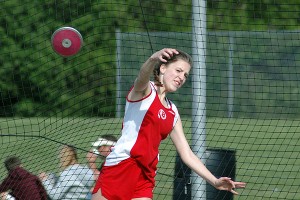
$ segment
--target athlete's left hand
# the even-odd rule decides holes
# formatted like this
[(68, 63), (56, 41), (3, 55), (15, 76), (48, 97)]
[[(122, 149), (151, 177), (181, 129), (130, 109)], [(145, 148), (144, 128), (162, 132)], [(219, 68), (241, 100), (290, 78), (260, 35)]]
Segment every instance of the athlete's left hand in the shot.
[(214, 187), (220, 190), (224, 190), (229, 191), (234, 194), (237, 195), (239, 194), (233, 189), (240, 188), (245, 188), (246, 184), (247, 183), (241, 182), (236, 182), (231, 180), (231, 178), (227, 177), (222, 177), (218, 179), (217, 180), (214, 185)]

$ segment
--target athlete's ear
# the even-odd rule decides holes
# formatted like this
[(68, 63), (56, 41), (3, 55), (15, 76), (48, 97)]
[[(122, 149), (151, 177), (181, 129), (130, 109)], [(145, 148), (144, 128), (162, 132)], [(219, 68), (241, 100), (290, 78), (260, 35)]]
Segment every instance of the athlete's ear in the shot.
[(166, 70), (167, 67), (166, 64), (161, 64), (160, 69), (160, 74), (164, 74)]

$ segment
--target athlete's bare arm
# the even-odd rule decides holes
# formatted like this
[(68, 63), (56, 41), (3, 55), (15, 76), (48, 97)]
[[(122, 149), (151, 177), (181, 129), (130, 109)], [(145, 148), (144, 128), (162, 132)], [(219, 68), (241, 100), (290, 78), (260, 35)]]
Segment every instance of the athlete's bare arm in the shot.
[(187, 141), (183, 131), (182, 124), (180, 117), (179, 118), (173, 130), (170, 135), (171, 138), (183, 162), (196, 173), (203, 178), (213, 186), (218, 189), (221, 190), (226, 190), (231, 192), (234, 194), (239, 194), (233, 189), (238, 188), (244, 188), (246, 184), (247, 183), (241, 182), (236, 182), (227, 177), (216, 178), (205, 166), (201, 161), (192, 151)]
[(134, 101), (135, 100), (139, 100), (149, 94), (151, 90), (149, 84), (151, 75), (153, 74), (154, 67), (158, 65), (160, 65), (167, 62), (167, 59), (171, 58), (173, 55), (178, 53), (176, 49), (166, 48), (155, 53), (143, 64), (135, 81), (133, 90), (132, 90), (128, 96), (129, 99)]

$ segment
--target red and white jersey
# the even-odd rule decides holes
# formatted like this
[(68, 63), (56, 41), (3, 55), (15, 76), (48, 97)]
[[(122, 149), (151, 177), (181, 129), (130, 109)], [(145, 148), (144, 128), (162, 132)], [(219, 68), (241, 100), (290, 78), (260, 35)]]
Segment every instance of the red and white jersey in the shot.
[(153, 82), (150, 82), (151, 88), (150, 94), (142, 99), (137, 101), (130, 101), (127, 96), (124, 119), (123, 123), (122, 134), (116, 145), (113, 147), (111, 152), (106, 159), (105, 166), (113, 166), (130, 157), (136, 160), (143, 169), (146, 175), (150, 178), (154, 178), (158, 161), (159, 151), (159, 146), (162, 140), (165, 139), (174, 127), (178, 119), (179, 115), (177, 108), (170, 100), (167, 100), (168, 104), (168, 108), (164, 107), (159, 98)]

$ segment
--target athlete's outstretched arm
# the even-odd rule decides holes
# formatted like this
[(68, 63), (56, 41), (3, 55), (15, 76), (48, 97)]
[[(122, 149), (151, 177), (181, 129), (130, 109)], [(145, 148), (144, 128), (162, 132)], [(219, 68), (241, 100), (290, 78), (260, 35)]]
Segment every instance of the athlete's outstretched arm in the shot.
[(180, 117), (179, 118), (173, 130), (170, 135), (173, 142), (182, 160), (187, 166), (217, 189), (222, 190), (226, 190), (231, 192), (234, 194), (239, 194), (233, 189), (238, 188), (244, 188), (246, 184), (247, 183), (241, 182), (236, 182), (227, 177), (216, 178), (206, 167), (201, 161), (192, 151), (187, 141), (183, 131), (182, 124)]

